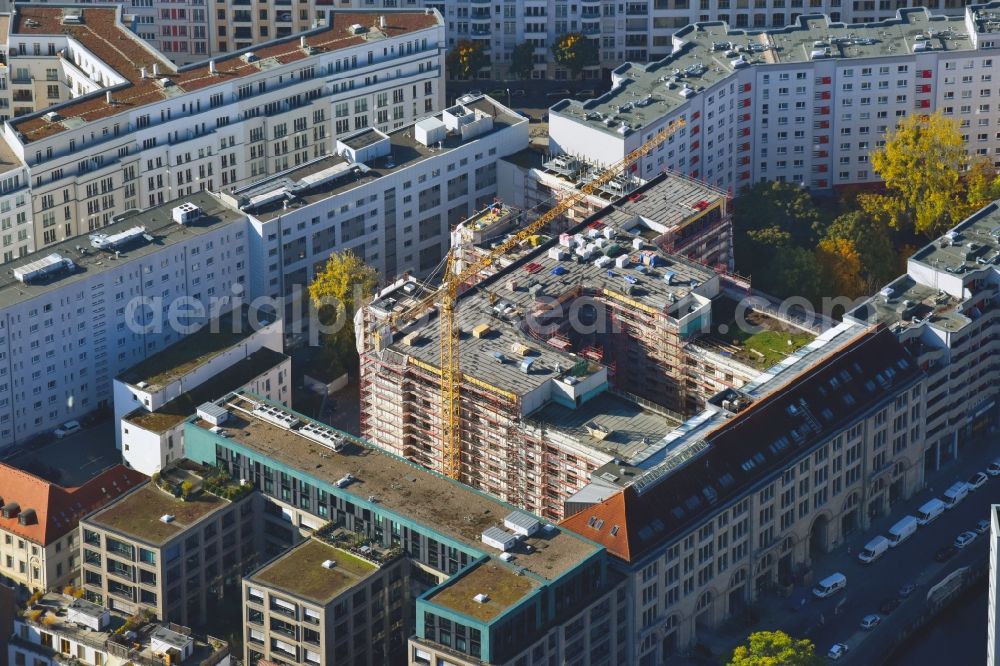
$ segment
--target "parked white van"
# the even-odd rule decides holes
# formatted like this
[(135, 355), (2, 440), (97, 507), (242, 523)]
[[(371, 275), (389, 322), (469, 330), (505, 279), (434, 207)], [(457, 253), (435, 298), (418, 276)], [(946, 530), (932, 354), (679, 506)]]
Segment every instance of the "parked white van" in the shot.
[(916, 531), (918, 524), (917, 518), (911, 515), (907, 515), (901, 519), (888, 530), (888, 539), (891, 547), (895, 547), (907, 539)]
[(969, 493), (969, 484), (963, 481), (955, 483), (946, 490), (943, 494), (943, 501), (947, 509), (953, 508), (959, 504)]
[(932, 522), (945, 511), (945, 504), (939, 498), (934, 498), (926, 503), (917, 510), (917, 523), (921, 526), (926, 526)]
[(812, 591), (817, 598), (825, 598), (830, 596), (841, 590), (845, 589), (847, 581), (846, 576), (838, 572), (831, 575), (819, 581)]
[(890, 547), (890, 542), (886, 537), (879, 535), (868, 542), (859, 554), (858, 559), (863, 563), (868, 564), (873, 562), (886, 552)]

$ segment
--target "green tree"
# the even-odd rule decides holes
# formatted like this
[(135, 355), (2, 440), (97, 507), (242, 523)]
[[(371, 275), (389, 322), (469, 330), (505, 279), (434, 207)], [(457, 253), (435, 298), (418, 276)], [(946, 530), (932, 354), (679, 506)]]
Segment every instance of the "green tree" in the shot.
[(596, 40), (587, 39), (582, 33), (567, 33), (557, 38), (552, 47), (554, 58), (557, 63), (567, 68), (571, 73), (575, 80), (585, 67), (597, 65), (599, 52)]
[(866, 284), (862, 276), (862, 267), (860, 255), (853, 241), (842, 238), (824, 238), (819, 243), (816, 249), (816, 257), (820, 267), (825, 271), (824, 280), (831, 288), (834, 295), (856, 298), (867, 293)]
[(821, 265), (812, 249), (794, 246), (784, 248), (774, 256), (770, 270), (755, 278), (754, 285), (773, 295), (783, 298), (796, 296), (805, 298), (817, 308), (821, 298), (834, 292)]
[(534, 46), (529, 42), (525, 42), (515, 46), (512, 50), (511, 57), (510, 73), (520, 79), (529, 79), (534, 66)]
[(317, 313), (318, 322), (334, 331), (325, 334), (322, 360), (333, 376), (357, 367), (358, 361), (353, 322), (353, 314), (358, 307), (373, 294), (378, 282), (378, 274), (374, 268), (365, 264), (357, 255), (349, 251), (332, 253), (322, 270), (318, 272), (309, 287), (310, 300)]
[(805, 639), (796, 640), (781, 631), (763, 631), (750, 634), (745, 645), (737, 646), (727, 666), (816, 666), (821, 662), (816, 655), (813, 643)]
[(962, 174), (968, 162), (963, 141), (957, 121), (945, 118), (940, 112), (929, 116), (913, 115), (905, 117), (888, 136), (884, 147), (871, 153), (871, 165), (885, 183), (886, 193), (860, 195), (858, 200), (864, 210), (875, 218), (897, 229), (912, 229), (918, 233), (935, 236), (961, 220), (969, 209)]
[(898, 254), (894, 248), (891, 231), (887, 225), (862, 211), (852, 211), (836, 217), (827, 228), (825, 238), (830, 240), (841, 239), (850, 242), (858, 254), (861, 268), (860, 273), (864, 286), (864, 293), (870, 293), (897, 276)]
[(474, 77), (479, 70), (491, 63), (481, 42), (472, 40), (460, 40), (448, 54), (446, 58), (446, 66), (452, 77), (466, 79)]

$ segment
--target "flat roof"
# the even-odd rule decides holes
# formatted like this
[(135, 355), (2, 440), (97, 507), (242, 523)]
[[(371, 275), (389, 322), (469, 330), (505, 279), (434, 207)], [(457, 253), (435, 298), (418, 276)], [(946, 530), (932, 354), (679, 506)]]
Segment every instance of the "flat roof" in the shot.
[[(186, 501), (175, 497), (151, 483), (146, 484), (85, 519), (89, 523), (155, 546), (160, 546), (208, 516), (231, 505), (231, 503), (204, 491), (193, 499)], [(175, 517), (170, 523), (162, 522), (161, 517), (168, 514)]]
[[(312, 53), (332, 52), (386, 37), (396, 37), (438, 25), (438, 15), (434, 12), (381, 9), (371, 11), (357, 10), (329, 12), (330, 25), (254, 46), (252, 51), (257, 57), (256, 62), (244, 63), (239, 52), (214, 58), (217, 73), (210, 74), (208, 60), (179, 68), (157, 53), (118, 20), (120, 9), (115, 7), (83, 5), (38, 5), (30, 3), (17, 5), (17, 17), (12, 26), (11, 34), (36, 35), (67, 35), (78, 41), (129, 82), (113, 91), (114, 104), (108, 105), (103, 91), (76, 99), (60, 106), (58, 112), (63, 119), (52, 122), (46, 121), (39, 112), (9, 121), (16, 131), (21, 132), (25, 143), (52, 136), (66, 129), (138, 108), (164, 99), (256, 73), (264, 69), (311, 58), (299, 45), (299, 36), (304, 35)], [(82, 25), (64, 25), (61, 20), (64, 6), (82, 10)], [(368, 28), (363, 34), (353, 34), (348, 28), (356, 23)], [(380, 16), (385, 16), (387, 25), (381, 29), (372, 24)], [(173, 84), (166, 89), (158, 83), (158, 78), (168, 78)], [(153, 78), (152, 67), (155, 62), (161, 69), (159, 76)], [(147, 68), (150, 78), (142, 79), (140, 69)]]
[[(135, 386), (145, 381), (144, 390), (155, 392), (230, 349), (239, 345), (260, 330), (251, 323), (249, 305), (243, 305), (237, 310), (231, 310), (204, 324), (195, 332), (185, 336), (173, 344), (140, 362), (118, 376), (121, 382)], [(258, 315), (262, 324), (271, 324), (270, 320)]]
[[(252, 451), (333, 486), (348, 472), (357, 479), (339, 491), (356, 497), (362, 503), (374, 497), (379, 507), (453, 539), (479, 552), (488, 552), (488, 547), (481, 542), (481, 532), (491, 526), (499, 526), (514, 507), (371, 446), (359, 439), (345, 434), (348, 443), (339, 454), (306, 438), (292, 430), (283, 429), (244, 411), (253, 406), (250, 395), (238, 394), (223, 402), (231, 409), (225, 425), (227, 443)], [(520, 542), (515, 564), (544, 579), (554, 579), (599, 550), (595, 545), (563, 530), (555, 529), (542, 529), (535, 536)], [(209, 431), (212, 425), (195, 419), (193, 426)], [(302, 422), (314, 422), (301, 415), (296, 415)], [(525, 544), (533, 547), (531, 553), (524, 549)], [(267, 402), (253, 395), (252, 401)]]
[[(342, 165), (346, 167), (340, 176), (294, 192), (294, 199), (304, 205), (310, 205), (368, 183), (378, 178), (398, 172), (431, 158), (440, 159), (449, 152), (464, 145), (527, 121), (491, 98), (484, 96), (464, 104), (469, 108), (481, 110), (493, 116), (493, 128), (464, 142), (459, 134), (449, 133), (440, 146), (427, 147), (415, 139), (413, 123), (388, 133), (390, 144), (388, 155), (372, 159), (362, 165), (351, 165), (341, 156), (334, 154), (312, 161), (298, 168), (243, 186), (234, 192), (234, 197), (241, 197), (241, 208), (251, 213), (256, 218), (267, 222), (285, 212), (285, 198), (278, 198), (257, 206), (251, 205), (248, 198), (285, 188), (290, 190), (305, 179), (322, 171)], [(382, 138), (373, 131), (361, 134), (358, 140), (365, 144), (351, 147), (361, 148)], [(440, 118), (441, 112), (431, 117)]]
[(664, 59), (647, 64), (626, 63), (614, 70), (614, 74), (623, 79), (622, 83), (597, 98), (585, 101), (561, 100), (553, 106), (551, 112), (617, 136), (623, 122), (634, 128), (644, 128), (684, 104), (689, 99), (680, 93), (688, 86), (698, 94), (734, 74), (736, 60), (755, 66), (810, 62), (819, 42), (828, 45), (831, 59), (870, 58), (876, 56), (898, 56), (912, 53), (917, 36), (933, 30), (934, 36), (926, 40), (936, 52), (974, 49), (963, 16), (933, 16), (924, 8), (900, 9), (895, 18), (868, 24), (848, 24), (833, 22), (827, 16), (816, 14), (801, 15), (795, 23), (776, 30), (733, 29), (723, 22), (707, 22), (691, 24), (673, 33), (674, 51)]
[[(378, 567), (347, 552), (315, 539), (308, 539), (265, 565), (247, 577), (247, 581), (276, 589), (319, 604), (326, 604), (376, 571)], [(331, 569), (322, 566), (327, 560), (335, 563)]]
[[(660, 441), (665, 434), (681, 423), (677, 420), (647, 409), (614, 394), (604, 392), (573, 409), (552, 401), (526, 419), (530, 424), (566, 433), (583, 445), (623, 460), (642, 459), (651, 445)], [(587, 424), (596, 424), (610, 431), (606, 438), (600, 439), (594, 436)]]
[(157, 410), (151, 411), (141, 408), (125, 416), (124, 420), (149, 431), (161, 433), (181, 423), (187, 418), (195, 414), (197, 409), (201, 404), (219, 399), (229, 393), (240, 389), (256, 377), (288, 359), (288, 355), (263, 347), (202, 384), (170, 401)]
[[(454, 581), (427, 598), (428, 602), (459, 612), (482, 622), (488, 622), (512, 607), (538, 586), (537, 581), (525, 576), (519, 576), (508, 567), (504, 566), (493, 560), (488, 560), (471, 570), (462, 574)], [(476, 601), (475, 597), (483, 593), (487, 598), (484, 602)]]
[[(104, 271), (119, 268), (123, 263), (139, 259), (160, 251), (166, 246), (211, 232), (222, 226), (246, 219), (245, 214), (225, 204), (222, 200), (206, 191), (200, 191), (155, 207), (130, 213), (123, 220), (101, 228), (100, 233), (111, 235), (140, 226), (145, 227), (145, 234), (152, 237), (152, 242), (141, 239), (126, 248), (114, 262), (110, 260), (112, 254), (93, 248), (86, 236), (77, 236), (40, 249), (7, 265), (12, 270), (55, 253), (74, 262), (75, 270), (61, 272), (49, 278), (26, 284), (17, 280), (11, 272), (0, 273), (0, 308), (23, 302)], [(186, 202), (194, 203), (202, 210), (202, 216), (190, 224), (182, 225), (172, 220), (172, 209)]]
[[(614, 264), (602, 267), (595, 265), (597, 253), (584, 263), (549, 256), (549, 249), (560, 247), (556, 238), (524, 254), (506, 268), (467, 291), (460, 297), (455, 313), (456, 322), (463, 332), (459, 353), (462, 373), (517, 395), (525, 395), (551, 379), (562, 376), (579, 361), (580, 357), (562, 351), (522, 331), (519, 322), (538, 308), (536, 297), (529, 289), (534, 285), (541, 285), (541, 294), (550, 300), (580, 289), (623, 303), (637, 303), (651, 311), (665, 313), (698, 289), (700, 285), (717, 278), (714, 272), (681, 256), (666, 253), (646, 242), (641, 250), (657, 257), (657, 266), (650, 268), (641, 264), (640, 251), (632, 248), (636, 236), (622, 231), (611, 220), (614, 213), (607, 208), (570, 229), (572, 233), (583, 233), (595, 225), (619, 229), (607, 248), (614, 244), (632, 259), (628, 268), (616, 268)], [(439, 320), (434, 315), (399, 329), (390, 350), (436, 368), (440, 366)], [(534, 361), (528, 373), (519, 366), (522, 359), (511, 352), (514, 344), (524, 344), (534, 351)], [(514, 314), (501, 318), (493, 315), (498, 304), (511, 305)], [(492, 327), (489, 334), (476, 339), (470, 332), (484, 323)], [(419, 335), (407, 345), (402, 338), (415, 330)], [(509, 280), (517, 281), (518, 291), (510, 291)], [(508, 359), (503, 364), (497, 361), (496, 353)], [(647, 192), (648, 185), (636, 192)]]

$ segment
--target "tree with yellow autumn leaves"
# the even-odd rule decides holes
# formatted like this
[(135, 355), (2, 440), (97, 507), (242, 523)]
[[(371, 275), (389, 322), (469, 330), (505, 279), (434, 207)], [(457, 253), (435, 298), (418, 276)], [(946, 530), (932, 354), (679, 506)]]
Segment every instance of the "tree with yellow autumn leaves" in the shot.
[(475, 77), (479, 70), (491, 63), (481, 42), (472, 40), (460, 40), (448, 54), (446, 60), (446, 65), (449, 73), (452, 78), (466, 79)]
[(555, 61), (570, 71), (575, 80), (585, 67), (597, 65), (599, 52), (597, 42), (586, 37), (581, 33), (567, 33), (557, 38), (552, 48)]

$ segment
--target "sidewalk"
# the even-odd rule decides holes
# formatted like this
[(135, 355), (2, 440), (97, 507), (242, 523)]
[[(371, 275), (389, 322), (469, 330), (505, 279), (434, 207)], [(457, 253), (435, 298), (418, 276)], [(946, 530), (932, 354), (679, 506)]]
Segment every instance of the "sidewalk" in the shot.
[[(877, 534), (883, 534), (897, 521), (931, 498), (937, 496), (955, 481), (968, 479), (974, 472), (983, 470), (989, 462), (1000, 456), (1000, 440), (995, 434), (988, 433), (968, 443), (960, 454), (965, 459), (953, 460), (925, 478), (924, 488), (907, 500), (898, 502), (887, 515), (874, 519), (866, 530), (856, 532), (829, 552), (813, 559), (811, 563), (814, 580), (839, 570), (855, 580), (860, 572), (857, 555), (866, 543)], [(743, 643), (749, 634), (758, 631), (779, 629), (797, 638), (808, 638), (822, 627), (820, 620), (831, 623), (832, 617), (820, 617), (817, 608), (808, 601), (801, 612), (791, 609), (792, 602), (804, 592), (808, 600), (811, 596), (810, 590), (796, 588), (788, 599), (769, 592), (759, 596), (751, 606), (750, 612), (756, 619), (749, 625), (741, 618), (733, 618), (715, 631), (702, 635), (699, 642), (715, 656), (695, 656), (704, 649), (692, 649), (689, 655), (672, 657), (670, 663), (680, 666), (725, 663), (735, 647)], [(912, 582), (925, 591), (927, 582), (935, 579), (947, 565), (935, 562), (931, 552)], [(982, 502), (991, 497), (1000, 502), (1000, 480), (991, 480), (988, 485), (972, 494), (966, 502)], [(868, 612), (878, 612), (877, 608), (857, 608), (858, 604), (849, 602), (850, 596), (842, 596), (842, 611), (858, 617)], [(947, 514), (936, 522), (943, 526), (955, 521), (955, 517)], [(816, 645), (817, 655), (824, 656), (829, 645)], [(962, 524), (952, 525), (955, 533), (968, 528)], [(918, 562), (918, 553), (912, 552), (909, 561)], [(873, 632), (865, 634), (865, 638), (878, 635)]]

